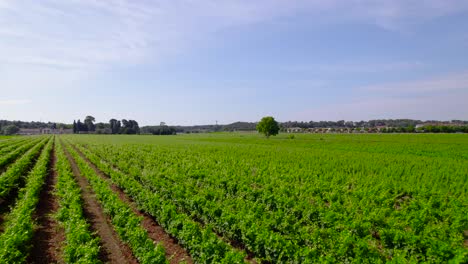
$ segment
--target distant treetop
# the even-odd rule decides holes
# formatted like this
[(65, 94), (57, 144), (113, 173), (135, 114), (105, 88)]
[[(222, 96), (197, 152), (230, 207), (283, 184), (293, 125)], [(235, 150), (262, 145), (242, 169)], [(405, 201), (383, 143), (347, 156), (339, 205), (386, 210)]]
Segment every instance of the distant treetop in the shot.
[(267, 117), (263, 117), (256, 127), (258, 132), (263, 134), (268, 138), (273, 135), (273, 136), (277, 135), (280, 129), (278, 122), (272, 117), (270, 116), (265, 116)]

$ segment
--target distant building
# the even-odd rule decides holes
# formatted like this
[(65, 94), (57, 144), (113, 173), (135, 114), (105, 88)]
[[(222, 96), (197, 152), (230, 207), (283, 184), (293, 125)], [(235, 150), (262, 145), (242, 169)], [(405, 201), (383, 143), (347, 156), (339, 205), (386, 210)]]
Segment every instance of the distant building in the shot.
[(57, 129), (44, 128), (43, 130), (42, 128), (42, 134), (58, 134), (56, 133)]
[(20, 128), (19, 132), (16, 134), (21, 135), (37, 135), (42, 134), (42, 132), (40, 128), (31, 129), (27, 128)]
[(66, 129), (60, 128), (62, 129), (41, 128), (30, 129), (28, 128), (20, 128), (19, 132), (16, 134), (21, 135), (31, 135), (50, 134), (73, 134), (73, 129)]
[(291, 128), (287, 128), (287, 133), (295, 133), (302, 132), (302, 128), (298, 127), (293, 127)]
[(416, 125), (415, 128), (423, 127), (428, 126), (448, 126), (452, 127), (457, 126), (463, 126), (463, 124), (454, 123), (446, 122), (427, 122), (425, 123)]
[(389, 127), (385, 126), (376, 126), (377, 131), (380, 132), (387, 129)]
[(59, 129), (59, 134), (73, 134), (73, 129), (65, 129), (61, 128), (63, 129)]

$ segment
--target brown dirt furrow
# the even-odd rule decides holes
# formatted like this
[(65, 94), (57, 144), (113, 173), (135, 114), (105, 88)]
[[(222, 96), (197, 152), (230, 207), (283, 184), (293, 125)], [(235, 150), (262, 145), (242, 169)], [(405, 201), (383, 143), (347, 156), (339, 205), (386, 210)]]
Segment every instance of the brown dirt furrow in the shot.
[(468, 247), (468, 230), (464, 230), (464, 239), (465, 237), (464, 243), (464, 245), (467, 249)]
[[(183, 261), (187, 263), (193, 263), (192, 259), (186, 250), (178, 244), (177, 240), (166, 233), (162, 227), (157, 223), (153, 217), (139, 210), (137, 206), (133, 200), (121, 189), (115, 184), (111, 183), (111, 186), (114, 192), (118, 194), (119, 198), (131, 207), (134, 213), (143, 218), (142, 225), (145, 230), (147, 230), (149, 236), (153, 241), (157, 243), (161, 243), (165, 249), (166, 253), (166, 257), (170, 260), (170, 263), (179, 263)], [(79, 149), (72, 145), (72, 146), (77, 152), (94, 170), (101, 177), (106, 180), (110, 180), (110, 177), (100, 170), (88, 159), (84, 155)]]
[[(254, 253), (250, 251), (241, 243), (237, 241), (230, 240), (226, 238), (221, 234), (213, 230), (214, 234), (220, 239), (232, 246), (233, 248), (237, 249), (246, 253), (246, 258), (244, 259), (246, 262), (254, 264), (259, 263), (255, 258), (255, 257)], [(72, 145), (72, 146), (78, 153), (84, 157), (87, 162), (91, 164), (95, 167), (88, 159), (86, 159), (79, 149)], [(192, 218), (193, 220), (202, 226), (206, 225), (205, 224), (201, 219), (196, 218)], [(112, 164), (111, 165), (111, 166), (114, 170), (119, 171), (121, 170), (116, 166)], [(152, 219), (156, 223), (158, 222), (150, 215), (145, 213), (143, 213)], [(175, 238), (171, 238), (175, 241), (177, 241), (177, 239)], [(110, 177), (105, 174), (104, 174), (106, 178)], [(267, 264), (269, 263), (267, 262), (263, 262)], [(102, 171), (101, 174), (103, 174)]]
[(86, 178), (80, 174), (79, 168), (69, 152), (65, 148), (65, 153), (70, 163), (77, 182), (82, 190), (82, 196), (84, 203), (84, 213), (90, 224), (93, 231), (97, 233), (100, 238), (101, 249), (100, 256), (101, 261), (108, 263), (124, 263), (135, 264), (139, 262), (134, 257), (130, 248), (120, 240), (117, 234), (113, 228), (110, 219), (105, 214), (89, 184)]
[(0, 209), (0, 233), (3, 232), (3, 226), (4, 216), (5, 212), (2, 212)]
[(57, 212), (59, 205), (53, 193), (57, 182), (57, 173), (55, 169), (56, 161), (55, 150), (53, 150), (51, 154), (51, 161), (49, 167), (49, 174), (45, 181), (45, 185), (41, 192), (35, 215), (37, 226), (33, 238), (33, 244), (31, 253), (28, 259), (28, 263), (64, 263), (63, 259), (61, 259), (61, 248), (65, 238), (65, 233), (53, 216)]
[(16, 203), (18, 198), (18, 189), (11, 191), (11, 193), (4, 200), (0, 199), (0, 233), (4, 231), (4, 223), (5, 219), (12, 209)]

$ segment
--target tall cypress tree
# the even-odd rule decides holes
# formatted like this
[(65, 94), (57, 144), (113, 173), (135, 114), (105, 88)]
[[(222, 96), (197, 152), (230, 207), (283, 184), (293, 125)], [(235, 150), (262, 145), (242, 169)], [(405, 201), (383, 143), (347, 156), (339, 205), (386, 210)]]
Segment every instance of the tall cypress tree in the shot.
[(73, 122), (73, 133), (76, 134), (77, 132), (77, 125), (75, 119)]

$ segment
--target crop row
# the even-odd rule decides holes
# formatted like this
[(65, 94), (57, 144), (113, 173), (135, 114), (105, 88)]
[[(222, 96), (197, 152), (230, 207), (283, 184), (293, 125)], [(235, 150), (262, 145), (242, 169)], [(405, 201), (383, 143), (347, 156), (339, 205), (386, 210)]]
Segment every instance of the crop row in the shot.
[(9, 154), (20, 146), (23, 145), (28, 142), (32, 140), (30, 139), (23, 139), (19, 140), (12, 140), (0, 148), (0, 157), (2, 157), (8, 154)]
[(17, 202), (12, 210), (6, 218), (7, 220), (4, 226), (4, 231), (0, 236), (0, 263), (23, 263), (27, 257), (31, 239), (32, 239), (34, 226), (33, 214), (39, 199), (39, 195), (44, 184), (45, 177), (47, 176), (51, 152), (54, 140), (51, 138), (42, 152), (32, 171), (27, 175), (25, 187), (20, 190)]
[[(28, 144), (20, 149), (23, 151), (29, 150), (3, 173), (0, 176), (0, 200), (4, 199), (14, 190), (20, 187), (22, 181), (22, 177), (26, 174), (27, 170), (31, 167), (34, 161), (39, 154), (41, 150), (47, 142), (49, 138), (43, 138), (39, 143), (35, 142)], [(29, 148), (36, 143), (36, 145), (30, 149)]]
[(12, 149), (7, 148), (8, 152), (4, 155), (0, 156), (0, 170), (4, 169), (4, 168), (16, 159), (23, 154), (38, 142), (38, 140), (32, 140), (34, 141), (29, 141), (24, 144), (22, 144), (18, 147), (15, 145), (12, 146)]
[(186, 214), (179, 211), (170, 200), (162, 198), (157, 192), (154, 192), (147, 188), (140, 182), (133, 178), (128, 176), (117, 170), (113, 169), (111, 165), (84, 148), (80, 148), (84, 155), (101, 170), (110, 176), (115, 183), (129, 194), (142, 210), (155, 217), (168, 233), (177, 238), (179, 242), (188, 250), (193, 258), (199, 263), (243, 263), (246, 255), (233, 249), (227, 244), (218, 238), (211, 230), (210, 226), (203, 227)]
[(61, 145), (56, 143), (56, 151), (57, 159), (56, 168), (58, 176), (55, 194), (58, 200), (59, 208), (56, 217), (60, 224), (65, 229), (65, 244), (63, 248), (63, 258), (66, 263), (100, 263), (98, 256), (100, 248), (99, 245), (99, 239), (90, 231), (90, 227), (86, 220), (83, 210), (83, 202), (81, 196), (81, 190), (76, 182), (68, 160)]
[(19, 144), (26, 141), (31, 140), (31, 138), (16, 137), (16, 138), (9, 139), (5, 140), (1, 140), (0, 143), (0, 153), (3, 153), (3, 151), (5, 148), (9, 148), (10, 146)]
[[(364, 259), (376, 261), (397, 260), (430, 261), (465, 259), (467, 255), (463, 247), (463, 232), (467, 225), (466, 195), (464, 191), (463, 170), (468, 167), (462, 161), (409, 156), (398, 156), (375, 153), (369, 154), (338, 151), (315, 151), (311, 153), (304, 149), (282, 152), (280, 148), (270, 155), (263, 151), (273, 149), (262, 146), (221, 148), (200, 145), (181, 148), (126, 145), (122, 148), (114, 145), (88, 144), (89, 149), (103, 159), (123, 170), (129, 178), (134, 178), (147, 189), (158, 193), (162, 200), (172, 201), (177, 209), (214, 226), (215, 230), (227, 238), (241, 242), (260, 259), (276, 262), (335, 261), (356, 261)], [(447, 180), (452, 195), (448, 195), (442, 191)], [(460, 183), (456, 190), (453, 183)]]
[[(246, 204), (245, 199), (236, 199), (232, 202), (229, 196), (219, 196), (223, 202), (215, 201), (215, 192), (222, 189), (217, 186), (207, 192), (197, 193), (196, 191), (202, 188), (206, 190), (208, 186), (201, 186), (200, 181), (192, 179), (189, 177), (175, 181), (170, 181), (166, 178), (156, 177), (152, 177), (148, 174), (136, 173), (132, 176), (150, 191), (157, 192), (163, 200), (172, 201), (178, 210), (206, 224), (211, 224), (215, 230), (227, 238), (233, 241), (239, 241), (260, 259), (273, 262), (297, 261), (299, 263), (305, 263), (312, 259), (313, 250), (306, 247), (301, 247), (271, 230), (268, 226), (262, 225), (261, 218), (256, 215), (248, 214), (248, 210), (259, 208), (256, 204)], [(99, 157), (105, 160), (109, 160), (103, 157)], [(297, 228), (302, 227), (298, 224)], [(272, 222), (277, 219), (271, 219)], [(132, 163), (137, 161), (131, 160)]]
[(114, 229), (122, 240), (129, 245), (137, 259), (142, 263), (152, 263), (156, 264), (169, 262), (166, 260), (164, 248), (160, 244), (154, 245), (152, 240), (150, 239), (146, 230), (141, 227), (141, 218), (136, 215), (128, 205), (121, 201), (117, 195), (112, 190), (109, 182), (101, 178), (86, 162), (72, 147), (66, 147), (71, 154), (79, 167), (81, 175), (86, 177), (96, 196), (103, 208), (105, 212), (110, 218)]

